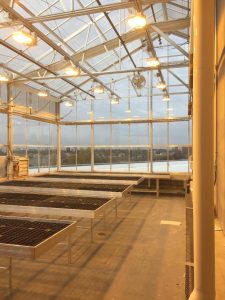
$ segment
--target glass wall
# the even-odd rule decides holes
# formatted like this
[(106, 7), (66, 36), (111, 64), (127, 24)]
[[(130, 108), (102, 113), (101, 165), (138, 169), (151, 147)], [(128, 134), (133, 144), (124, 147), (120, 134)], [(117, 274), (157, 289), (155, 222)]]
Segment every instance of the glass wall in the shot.
[[(62, 162), (63, 168), (79, 170), (106, 171), (141, 172), (189, 172), (188, 158), (191, 154), (191, 122), (188, 116), (188, 112), (189, 90), (176, 78), (180, 77), (184, 82), (188, 82), (188, 72), (186, 67), (181, 70), (174, 70), (172, 75), (166, 70), (163, 71), (170, 97), (170, 101), (163, 101), (163, 92), (155, 87), (159, 80), (157, 76), (156, 72), (145, 72), (146, 85), (140, 90), (134, 88), (131, 83), (132, 76), (117, 75), (117, 77), (121, 76), (122, 80), (116, 80), (111, 86), (119, 95), (123, 95), (118, 104), (111, 104), (110, 97), (107, 93), (96, 95), (95, 99), (87, 98), (81, 101), (77, 101), (75, 106), (71, 109), (61, 106), (61, 110), (65, 121), (74, 121), (74, 125), (62, 126)], [(87, 123), (82, 125), (82, 121)]]
[(30, 173), (43, 172), (54, 170), (56, 170), (56, 144), (57, 146), (56, 125), (52, 124), (30, 120), (21, 117), (13, 116), (13, 154), (16, 156), (23, 156), (29, 158), (29, 165)]
[(85, 126), (61, 126), (61, 165), (62, 169), (67, 170), (91, 170), (91, 128), (90, 124)]
[(191, 126), (190, 121), (181, 121), (175, 122), (127, 124), (103, 124), (71, 126), (62, 126), (62, 143), (64, 143), (62, 147), (62, 168), (69, 170), (120, 171), (123, 172), (189, 172), (188, 159), (191, 154), (191, 147), (190, 134)]
[(7, 116), (4, 114), (0, 114), (0, 156), (4, 156), (6, 155), (7, 147)]

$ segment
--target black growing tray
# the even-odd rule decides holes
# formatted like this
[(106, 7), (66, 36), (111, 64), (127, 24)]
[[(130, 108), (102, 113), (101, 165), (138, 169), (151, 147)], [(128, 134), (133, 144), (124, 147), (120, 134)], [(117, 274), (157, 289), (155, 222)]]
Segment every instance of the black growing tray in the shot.
[(68, 189), (85, 190), (100, 191), (121, 192), (125, 190), (130, 186), (128, 185), (118, 185), (96, 184), (75, 183), (61, 182), (45, 182), (22, 180), (17, 180), (13, 181), (8, 181), (0, 183), (0, 185), (6, 186), (10, 186), (31, 187), (38, 187), (49, 188)]
[(35, 246), (39, 244), (50, 237), (68, 226), (68, 224), (64, 223), (35, 221), (29, 220), (15, 219), (11, 219), (0, 217), (0, 243), (16, 245), (29, 246)]
[(100, 207), (106, 203), (111, 199), (107, 198), (85, 197), (59, 196), (41, 195), (31, 194), (27, 194), (5, 193), (0, 193), (0, 205), (10, 205), (29, 206), (38, 207), (61, 208), (75, 209), (88, 210), (95, 210)]

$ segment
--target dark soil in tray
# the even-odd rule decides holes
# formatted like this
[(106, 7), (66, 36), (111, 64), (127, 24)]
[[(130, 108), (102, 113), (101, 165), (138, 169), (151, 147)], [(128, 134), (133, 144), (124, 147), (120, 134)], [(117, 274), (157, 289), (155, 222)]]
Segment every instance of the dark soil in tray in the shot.
[(95, 210), (103, 205), (111, 199), (105, 197), (104, 199), (100, 198), (84, 197), (59, 196), (40, 195), (30, 194), (26, 194), (4, 193), (0, 193), (0, 204), (10, 205), (29, 206), (40, 207), (63, 208), (71, 209), (90, 210)]
[(90, 175), (85, 175), (67, 174), (46, 174), (39, 177), (56, 178), (63, 178), (80, 179), (91, 179), (108, 180), (131, 180), (136, 181), (140, 179), (141, 177), (122, 176), (121, 177), (115, 176)]
[(0, 243), (9, 244), (21, 245), (26, 246), (35, 246), (42, 242), (56, 233), (68, 226), (69, 224), (53, 222), (55, 223), (49, 222), (33, 221), (27, 220), (9, 219), (2, 217), (0, 219)]
[(127, 187), (128, 189), (128, 185), (118, 185), (94, 184), (74, 183), (56, 182), (52, 183), (48, 182), (37, 182), (21, 180), (21, 181), (15, 180), (17, 181), (8, 181), (0, 183), (0, 187), (2, 185), (7, 186), (11, 186), (32, 187), (36, 187), (51, 188), (68, 189), (85, 190), (102, 191), (123, 192)]

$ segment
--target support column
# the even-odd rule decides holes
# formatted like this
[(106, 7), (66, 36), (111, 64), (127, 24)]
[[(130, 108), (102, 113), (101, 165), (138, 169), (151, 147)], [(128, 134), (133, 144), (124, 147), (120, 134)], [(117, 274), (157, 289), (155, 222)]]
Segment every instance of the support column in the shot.
[(60, 115), (60, 103), (56, 103), (56, 107), (57, 121), (57, 171), (60, 171), (61, 167), (61, 132)]
[[(91, 146), (90, 144), (91, 148), (91, 172), (95, 171), (94, 170), (94, 154), (95, 150), (94, 148), (95, 144), (94, 137), (94, 126), (95, 125), (91, 124)], [(91, 103), (91, 121), (94, 121), (94, 102), (92, 98)]]
[(193, 60), (193, 64), (194, 68), (193, 73), (194, 82), (193, 87), (193, 196), (194, 220), (194, 290), (189, 299), (192, 300), (215, 300), (215, 271), (214, 230), (214, 213), (213, 190), (213, 118), (214, 78), (214, 16), (215, 12), (213, 0), (196, 0), (192, 2), (194, 6), (193, 17), (193, 43), (194, 47)]
[(12, 179), (13, 177), (13, 99), (11, 99), (10, 94), (10, 88), (8, 84), (7, 85), (7, 102), (8, 106), (7, 121), (7, 177), (8, 179)]
[(94, 126), (92, 123), (91, 128), (91, 172), (95, 171), (94, 170), (94, 149), (95, 151), (94, 146)]

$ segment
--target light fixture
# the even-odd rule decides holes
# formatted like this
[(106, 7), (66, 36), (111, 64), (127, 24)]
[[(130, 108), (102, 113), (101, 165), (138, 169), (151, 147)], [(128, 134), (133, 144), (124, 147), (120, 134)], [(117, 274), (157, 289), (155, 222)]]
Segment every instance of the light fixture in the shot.
[(111, 98), (111, 104), (119, 104), (119, 99), (116, 95), (112, 95)]
[(71, 76), (79, 76), (80, 74), (80, 69), (78, 67), (72, 66), (65, 69), (65, 74)]
[(133, 28), (140, 29), (146, 26), (147, 22), (146, 16), (145, 16), (141, 13), (139, 12), (134, 15), (133, 15), (128, 18), (128, 22), (129, 26)]
[(74, 101), (70, 100), (64, 100), (63, 102), (66, 107), (73, 107), (74, 105)]
[(156, 67), (160, 65), (160, 63), (158, 59), (159, 58), (153, 57), (149, 58), (148, 59), (147, 57), (146, 62), (149, 67)]
[(5, 72), (1, 73), (0, 74), (0, 82), (8, 82), (12, 79), (11, 78), (10, 74), (9, 74)]
[(38, 92), (38, 96), (41, 97), (47, 97), (49, 94), (50, 93), (46, 90), (41, 90)]
[(101, 84), (97, 83), (93, 88), (93, 92), (97, 94), (103, 94), (104, 92), (104, 88)]
[(164, 95), (163, 97), (163, 101), (166, 102), (170, 101), (170, 99), (169, 95)]
[(24, 45), (29, 46), (35, 46), (37, 44), (37, 40), (36, 35), (33, 35), (27, 32), (20, 30), (21, 31), (17, 31), (12, 34), (13, 39), (17, 42)]
[(161, 81), (162, 82), (160, 82), (156, 84), (156, 88), (161, 89), (162, 89), (162, 90), (166, 88), (167, 84), (166, 86), (166, 83)]

